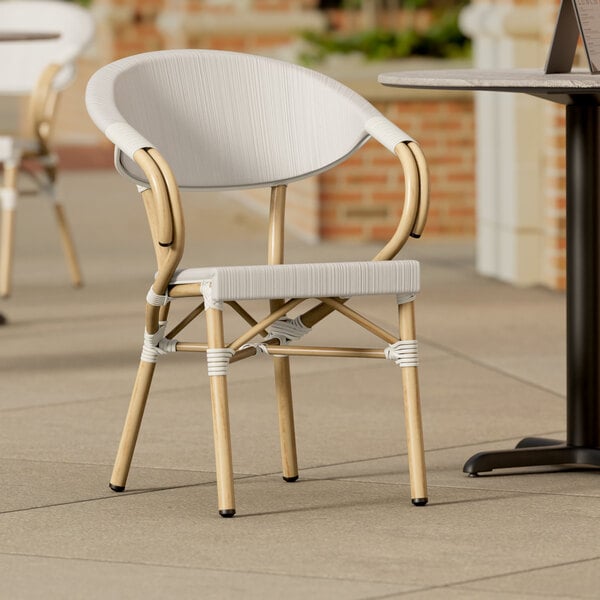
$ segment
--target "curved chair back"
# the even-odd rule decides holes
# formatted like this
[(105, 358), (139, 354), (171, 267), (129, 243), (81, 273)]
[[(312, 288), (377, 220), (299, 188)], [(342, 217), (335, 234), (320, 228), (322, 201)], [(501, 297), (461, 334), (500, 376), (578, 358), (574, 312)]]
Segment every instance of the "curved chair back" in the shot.
[(92, 39), (94, 32), (94, 24), (91, 14), (86, 10), (74, 4), (55, 0), (6, 0), (0, 2), (0, 32), (5, 33), (38, 33), (59, 34), (56, 39), (0, 42), (0, 94), (28, 94), (33, 91), (44, 69), (52, 64), (65, 65), (54, 81), (54, 87), (59, 90), (66, 86), (74, 76), (73, 62)]
[[(389, 358), (402, 368), (412, 503), (426, 505), (427, 496), (417, 371), (418, 357), (413, 304), (418, 288), (418, 262), (393, 260), (409, 237), (421, 235), (427, 210), (428, 183), (426, 162), (417, 143), (353, 91), (320, 73), (269, 58), (229, 52), (200, 50), (170, 50), (129, 57), (101, 68), (88, 82), (85, 103), (94, 122), (116, 146), (117, 170), (137, 182), (147, 214), (157, 263), (156, 274), (146, 297), (145, 328), (140, 364), (110, 486), (116, 492), (124, 491), (158, 355), (180, 351), (205, 352), (212, 400), (219, 515), (230, 518), (236, 513), (235, 505), (227, 381), (228, 365), (263, 352), (274, 356), (284, 481), (294, 482), (298, 477), (289, 356)], [(283, 264), (286, 183), (330, 169), (358, 149), (371, 135), (397, 156), (402, 167), (404, 183), (401, 214), (395, 233), (373, 261), (296, 264)], [(186, 234), (179, 187), (214, 190), (250, 187), (271, 187), (266, 264), (180, 269)], [(385, 348), (291, 346), (334, 310), (385, 341)], [(346, 304), (352, 296), (395, 294), (399, 333), (389, 333)], [(168, 326), (169, 308), (178, 298), (202, 298), (201, 303), (170, 330)], [(204, 312), (206, 317), (206, 342), (179, 342), (175, 337)], [(246, 331), (231, 341), (226, 337), (223, 311), (231, 308), (249, 324)], [(247, 300), (264, 300), (268, 316), (257, 319), (241, 304)], [(197, 235), (212, 226), (206, 219)], [(300, 309), (305, 300), (318, 304)], [(294, 309), (301, 313), (293, 318), (288, 314)]]
[(104, 67), (93, 76), (88, 85), (86, 100), (89, 113), (96, 124), (117, 146), (116, 163), (120, 171), (142, 185), (146, 183), (144, 175), (132, 159), (135, 151), (144, 147), (156, 147), (172, 168), (179, 187), (198, 189), (230, 189), (279, 185), (324, 171), (348, 157), (372, 135), (386, 138), (385, 144), (392, 152), (397, 143), (412, 139), (384, 118), (372, 105), (348, 88), (322, 74), (288, 63), (260, 56), (209, 50), (170, 50), (129, 57)]

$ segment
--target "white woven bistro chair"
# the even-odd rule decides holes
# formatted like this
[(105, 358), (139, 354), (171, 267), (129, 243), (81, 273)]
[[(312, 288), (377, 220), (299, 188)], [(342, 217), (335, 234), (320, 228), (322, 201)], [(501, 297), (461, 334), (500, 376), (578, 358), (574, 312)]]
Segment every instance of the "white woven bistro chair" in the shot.
[[(159, 268), (146, 298), (146, 328), (139, 368), (110, 484), (114, 492), (124, 490), (155, 366), (161, 355), (171, 352), (205, 352), (212, 400), (219, 514), (225, 518), (235, 515), (232, 456), (230, 439), (227, 379), (230, 364), (260, 354), (273, 356), (284, 480), (290, 482), (298, 478), (289, 360), (291, 356), (356, 357), (388, 359), (400, 367), (403, 385), (412, 503), (424, 506), (427, 495), (417, 370), (418, 359), (414, 319), (414, 300), (419, 288), (419, 264), (415, 261), (393, 260), (410, 236), (420, 237), (426, 219), (428, 190), (426, 164), (418, 145), (356, 93), (320, 73), (270, 58), (222, 51), (176, 50), (143, 54), (119, 60), (99, 70), (88, 83), (86, 102), (91, 118), (116, 146), (116, 169), (136, 184), (145, 204)], [(406, 178), (401, 219), (392, 238), (372, 261), (283, 265), (284, 209), (287, 184), (330, 169), (357, 150), (372, 136), (398, 156)], [(271, 187), (266, 264), (253, 266), (208, 266), (181, 269), (180, 263), (184, 250), (184, 222), (179, 189), (216, 190)], [(334, 310), (371, 332), (382, 344), (377, 348), (314, 347), (296, 343)], [(399, 313), (398, 333), (389, 333), (349, 306), (353, 296), (390, 294)], [(201, 303), (183, 320), (169, 329), (166, 323), (171, 303), (190, 297), (201, 297)], [(249, 328), (235, 339), (227, 339), (223, 326), (223, 310), (231, 308), (244, 318)], [(202, 312), (206, 318), (206, 341), (185, 341), (174, 338)], [(242, 302), (264, 299), (266, 313), (254, 319)]]
[(0, 2), (0, 95), (24, 96), (28, 98), (27, 124), (23, 133), (0, 134), (0, 163), (5, 171), (0, 192), (2, 223), (0, 242), (0, 296), (8, 296), (11, 292), (15, 218), (18, 196), (17, 177), (19, 170), (29, 163), (34, 163), (28, 172), (38, 187), (52, 201), (72, 282), (76, 286), (81, 285), (81, 275), (71, 235), (62, 205), (55, 196), (57, 160), (51, 149), (50, 138), (53, 129), (55, 110), (59, 94), (73, 80), (75, 73), (75, 61), (92, 39), (94, 32), (94, 22), (89, 12), (71, 3), (49, 0), (6, 0)]

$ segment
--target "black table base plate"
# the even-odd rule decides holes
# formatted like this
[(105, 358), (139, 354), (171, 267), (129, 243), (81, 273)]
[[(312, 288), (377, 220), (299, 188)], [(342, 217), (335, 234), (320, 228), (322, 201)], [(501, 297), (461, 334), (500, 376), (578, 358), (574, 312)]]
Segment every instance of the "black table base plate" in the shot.
[(524, 438), (514, 449), (483, 452), (474, 455), (464, 464), (463, 472), (473, 475), (498, 469), (546, 466), (573, 465), (596, 467), (600, 468), (600, 448), (592, 448), (571, 446), (557, 440), (538, 438)]

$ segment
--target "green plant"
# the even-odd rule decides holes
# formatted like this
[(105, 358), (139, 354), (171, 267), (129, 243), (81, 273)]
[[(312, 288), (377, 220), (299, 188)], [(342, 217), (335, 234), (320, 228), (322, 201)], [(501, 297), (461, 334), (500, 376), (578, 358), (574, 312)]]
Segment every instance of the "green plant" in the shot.
[(408, 57), (413, 55), (446, 58), (466, 57), (470, 55), (470, 40), (463, 35), (458, 26), (459, 8), (442, 10), (430, 27), (423, 31), (419, 31), (413, 28), (408, 28), (400, 31), (380, 29), (375, 29), (349, 34), (341, 34), (334, 32), (319, 33), (309, 32), (304, 34), (303, 38), (308, 44), (308, 49), (301, 54), (300, 59), (304, 64), (313, 65), (323, 61), (329, 55), (359, 53), (369, 60), (383, 60)]
[(76, 3), (84, 7), (89, 7), (92, 3), (93, 0), (66, 0), (68, 1)]

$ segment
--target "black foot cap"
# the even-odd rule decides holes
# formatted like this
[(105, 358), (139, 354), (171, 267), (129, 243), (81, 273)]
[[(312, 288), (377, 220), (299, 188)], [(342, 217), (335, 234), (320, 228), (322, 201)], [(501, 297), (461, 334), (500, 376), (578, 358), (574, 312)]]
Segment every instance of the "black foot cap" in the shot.
[(109, 483), (109, 488), (115, 492), (121, 492), (125, 491), (125, 486), (120, 486), (114, 485), (111, 483)]
[(424, 498), (413, 498), (412, 500), (412, 504), (416, 506), (425, 506), (428, 502), (428, 498), (426, 497)]
[(2, 314), (0, 314), (0, 326), (5, 325), (6, 325), (8, 321), (7, 321), (6, 317)]
[(298, 480), (299, 476), (298, 475), (291, 477), (287, 477), (283, 476), (283, 480), (287, 482), (294, 482)]
[(470, 473), (469, 472), (468, 477), (473, 478), (477, 477), (480, 475), (477, 473)]
[(226, 509), (224, 510), (219, 510), (219, 513), (221, 517), (226, 518), (231, 518), (236, 514), (236, 510), (234, 509)]

